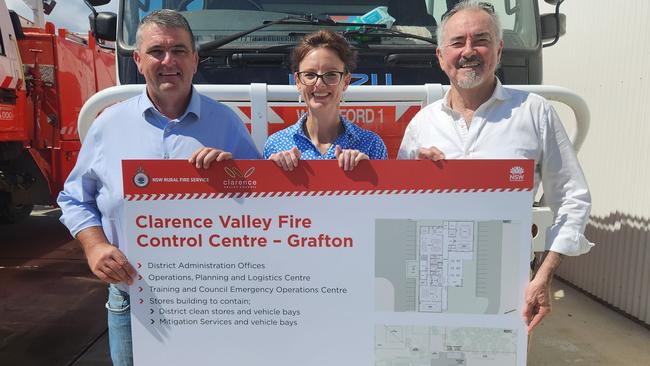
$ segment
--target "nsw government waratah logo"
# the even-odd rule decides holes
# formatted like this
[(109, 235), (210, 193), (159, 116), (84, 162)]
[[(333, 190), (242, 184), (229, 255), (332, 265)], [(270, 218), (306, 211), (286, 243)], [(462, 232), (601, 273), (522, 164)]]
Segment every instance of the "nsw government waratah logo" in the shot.
[(225, 167), (224, 170), (229, 178), (224, 179), (223, 182), (224, 188), (241, 189), (250, 189), (256, 187), (257, 182), (252, 176), (255, 171), (255, 167), (251, 167), (243, 172), (239, 168), (235, 167)]
[(519, 182), (524, 181), (524, 168), (520, 166), (515, 166), (510, 169), (510, 178), (509, 178), (511, 182)]
[(136, 171), (136, 173), (133, 178), (133, 182), (137, 187), (142, 188), (146, 187), (149, 183), (150, 180), (147, 174), (145, 173), (144, 168), (140, 167), (138, 167)]

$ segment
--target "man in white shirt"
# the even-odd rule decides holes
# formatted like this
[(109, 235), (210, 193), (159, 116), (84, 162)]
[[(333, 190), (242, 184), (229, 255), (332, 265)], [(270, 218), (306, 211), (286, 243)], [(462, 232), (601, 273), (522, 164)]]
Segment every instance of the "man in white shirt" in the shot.
[(451, 88), (444, 98), (422, 109), (412, 120), (406, 130), (397, 159), (431, 159), (435, 161), (445, 159), (535, 159), (535, 184), (541, 181), (544, 189), (544, 201), (555, 213), (555, 221), (547, 235), (547, 255), (527, 287), (522, 315), (528, 325), (529, 332), (551, 311), (550, 283), (563, 255), (578, 255), (588, 252), (593, 245), (583, 235), (591, 207), (591, 200), (586, 181), (570, 141), (555, 111), (543, 97), (503, 87), (495, 75), (503, 47), (501, 26), (498, 18), (490, 4), (466, 0), (459, 3), (443, 17), (437, 33), (438, 47), (436, 54), (442, 69), (449, 76)]

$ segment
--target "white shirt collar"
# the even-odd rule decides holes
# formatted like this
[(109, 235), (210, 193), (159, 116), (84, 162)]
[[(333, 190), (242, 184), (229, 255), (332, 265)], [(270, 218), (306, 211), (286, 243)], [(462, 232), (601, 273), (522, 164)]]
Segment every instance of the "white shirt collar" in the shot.
[[(511, 95), (506, 88), (504, 88), (497, 76), (496, 78), (496, 84), (493, 92), (489, 99), (485, 101), (482, 105), (492, 103), (497, 100), (504, 101), (510, 99)], [(450, 105), (449, 101), (451, 89), (451, 87), (445, 94), (443, 98), (442, 105), (442, 109), (448, 112), (454, 111), (453, 110)]]

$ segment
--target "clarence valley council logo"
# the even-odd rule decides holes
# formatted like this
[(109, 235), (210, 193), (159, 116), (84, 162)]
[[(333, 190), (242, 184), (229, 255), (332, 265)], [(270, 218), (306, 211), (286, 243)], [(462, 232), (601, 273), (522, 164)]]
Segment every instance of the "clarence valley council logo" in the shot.
[(139, 167), (136, 172), (136, 173), (133, 178), (133, 183), (139, 188), (144, 188), (149, 184), (150, 180), (148, 176), (142, 167)]
[(520, 182), (524, 181), (524, 168), (520, 166), (515, 166), (510, 169), (510, 176), (509, 178), (511, 182)]
[(251, 177), (255, 171), (255, 167), (251, 167), (244, 172), (240, 171), (237, 167), (224, 167), (225, 172), (229, 178), (223, 179), (223, 184), (224, 188), (231, 189), (252, 189), (256, 187), (257, 181)]

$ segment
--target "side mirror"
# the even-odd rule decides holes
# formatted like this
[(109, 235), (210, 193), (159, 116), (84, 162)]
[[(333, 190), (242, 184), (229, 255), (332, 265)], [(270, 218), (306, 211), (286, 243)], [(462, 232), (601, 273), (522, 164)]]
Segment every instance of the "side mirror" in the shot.
[(49, 15), (57, 4), (55, 0), (43, 0), (43, 11), (45, 15)]
[(88, 3), (94, 7), (106, 5), (106, 4), (110, 3), (111, 0), (86, 0)]
[(541, 37), (543, 41), (547, 41), (551, 40), (552, 42), (543, 46), (546, 47), (557, 43), (558, 39), (566, 33), (566, 15), (562, 13), (554, 13), (552, 14), (545, 14), (541, 15), (540, 19), (541, 27)]
[(110, 12), (99, 12), (95, 17), (94, 13), (89, 15), (90, 26), (91, 30), (96, 38), (101, 39), (108, 41), (116, 41), (117, 21), (117, 14)]

